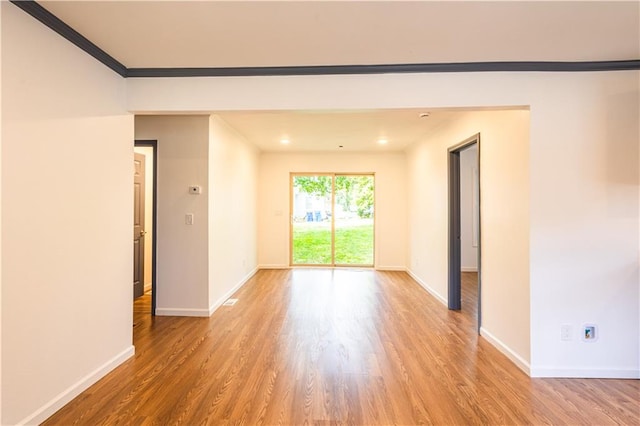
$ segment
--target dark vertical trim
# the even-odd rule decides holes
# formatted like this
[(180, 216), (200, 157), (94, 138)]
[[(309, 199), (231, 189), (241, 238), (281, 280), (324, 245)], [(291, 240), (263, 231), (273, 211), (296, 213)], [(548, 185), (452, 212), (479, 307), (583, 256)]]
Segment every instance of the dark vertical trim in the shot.
[(152, 234), (152, 300), (151, 315), (155, 316), (156, 312), (157, 290), (157, 237), (158, 233), (157, 220), (157, 190), (158, 152), (158, 147), (157, 140), (135, 140), (134, 146), (139, 147), (137, 146), (144, 147), (142, 146), (152, 147), (153, 151), (153, 166), (152, 175), (153, 173), (152, 204), (153, 231)]
[(481, 223), (482, 215), (482, 211), (481, 207), (482, 203), (481, 196), (482, 198), (481, 183), (482, 180), (481, 175), (481, 137), (479, 133), (476, 135), (477, 153), (477, 160), (478, 180), (477, 184), (478, 198), (478, 207), (477, 211), (478, 229), (477, 228), (478, 236), (477, 259), (477, 280), (478, 290), (477, 313), (478, 316), (477, 321), (477, 331), (479, 335), (480, 333), (482, 325), (482, 228)]
[[(480, 157), (481, 153), (480, 146), (480, 135), (479, 133), (448, 149), (448, 249), (448, 308), (452, 310), (461, 310), (461, 241), (460, 237), (461, 223), (460, 190), (460, 152), (465, 149), (475, 144), (477, 145), (478, 189), (478, 200), (481, 204), (481, 182)], [(482, 294), (481, 279), (481, 208), (478, 208), (478, 314), (477, 324), (478, 334), (480, 330), (482, 317), (482, 310), (481, 298)]]
[(449, 150), (448, 157), (449, 185), (449, 214), (448, 229), (449, 241), (448, 248), (449, 252), (448, 273), (448, 308), (452, 310), (461, 310), (461, 267), (460, 214), (460, 155), (459, 151), (453, 150)]
[(34, 0), (9, 0), (15, 5), (60, 35), (93, 57), (97, 60), (123, 77), (127, 77), (127, 68), (122, 64), (75, 30), (46, 9)]

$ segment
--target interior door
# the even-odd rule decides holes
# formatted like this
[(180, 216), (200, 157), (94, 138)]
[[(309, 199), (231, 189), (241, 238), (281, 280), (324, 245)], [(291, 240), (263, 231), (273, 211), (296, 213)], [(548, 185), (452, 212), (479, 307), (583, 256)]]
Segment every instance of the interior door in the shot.
[(133, 299), (144, 295), (144, 265), (145, 207), (145, 155), (134, 152), (134, 218), (133, 241), (133, 251), (134, 255), (133, 264)]

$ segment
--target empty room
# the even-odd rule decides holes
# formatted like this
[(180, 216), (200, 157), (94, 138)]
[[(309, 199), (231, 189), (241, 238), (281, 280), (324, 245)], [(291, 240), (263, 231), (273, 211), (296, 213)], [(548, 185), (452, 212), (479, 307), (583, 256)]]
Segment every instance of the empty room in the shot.
[(636, 1), (499, 2), (455, 1), (80, 1), (5, 1), (0, 4), (1, 70), (0, 425), (186, 424), (640, 424), (640, 4)]

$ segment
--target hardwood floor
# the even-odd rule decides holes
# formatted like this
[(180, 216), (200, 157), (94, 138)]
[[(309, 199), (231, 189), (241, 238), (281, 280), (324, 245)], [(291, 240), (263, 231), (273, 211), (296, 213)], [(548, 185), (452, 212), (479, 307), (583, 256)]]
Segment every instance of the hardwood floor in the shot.
[(151, 307), (152, 303), (151, 296), (151, 291), (148, 291), (138, 298), (134, 299), (133, 306), (133, 316), (134, 321), (133, 325), (134, 329), (134, 336), (136, 328), (137, 328), (145, 324), (145, 319), (151, 315)]
[(134, 333), (136, 355), (49, 418), (45, 425), (82, 425), (125, 424), (129, 425), (308, 424), (320, 425), (339, 424), (374, 425), (404, 424), (640, 424), (640, 380), (617, 380), (531, 379), (476, 333), (473, 274), (467, 274), (463, 282), (463, 311), (449, 311), (404, 273), (338, 269), (262, 270), (233, 296), (240, 300), (232, 307), (221, 307), (209, 318), (155, 317), (136, 311)]
[(462, 313), (473, 322), (475, 329), (477, 329), (478, 295), (478, 276), (477, 272), (462, 272), (461, 277)]

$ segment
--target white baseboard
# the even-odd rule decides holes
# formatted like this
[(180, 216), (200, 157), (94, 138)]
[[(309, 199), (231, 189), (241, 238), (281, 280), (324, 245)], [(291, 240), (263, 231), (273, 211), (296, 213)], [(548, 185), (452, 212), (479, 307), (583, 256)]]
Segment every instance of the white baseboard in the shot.
[(35, 412), (16, 424), (20, 425), (36, 425), (43, 422), (57, 411), (95, 383), (135, 354), (135, 350), (134, 346), (130, 346), (96, 369), (82, 378), (59, 394)]
[[(258, 266), (257, 270), (282, 269), (291, 269), (292, 267), (286, 264), (262, 264)], [(375, 266), (373, 269), (383, 271), (407, 271), (407, 268), (404, 266)], [(316, 265), (318, 266), (310, 265), (305, 265), (301, 267), (308, 268), (331, 268), (331, 266), (325, 265)], [(357, 265), (355, 268), (359, 268)]]
[(224, 295), (211, 305), (209, 309), (209, 316), (211, 315), (229, 298), (245, 284), (255, 275), (260, 268), (256, 267), (250, 272), (239, 282)]
[(175, 316), (198, 317), (206, 317), (210, 316), (208, 309), (203, 309), (181, 308), (156, 308), (156, 316)]
[(485, 329), (486, 328), (481, 327), (480, 332), (481, 336), (487, 340), (491, 344), (495, 347), (515, 364), (519, 368), (523, 371), (528, 375), (531, 375), (531, 368), (529, 363), (499, 339), (491, 333)]
[(156, 316), (174, 316), (197, 317), (208, 317), (230, 297), (234, 293), (244, 285), (258, 270), (257, 266), (250, 272), (238, 283), (232, 288), (222, 297), (215, 302), (207, 309), (179, 308), (156, 308)]
[(407, 270), (408, 269), (404, 266), (382, 266), (378, 265), (380, 266), (375, 266), (375, 270), (384, 271), (397, 271), (406, 272)]
[(437, 293), (434, 289), (429, 286), (416, 275), (409, 269), (406, 269), (406, 272), (422, 287), (429, 293), (442, 303), (443, 305), (448, 306), (447, 301), (447, 300)]
[(285, 264), (260, 264), (262, 265), (258, 265), (257, 270), (268, 269), (290, 269), (290, 266)]
[(636, 369), (619, 369), (615, 368), (607, 369), (585, 369), (549, 367), (531, 367), (531, 377), (542, 378), (590, 378), (625, 379), (640, 379), (640, 370)]
[(461, 267), (461, 272), (478, 272), (477, 267), (463, 267), (465, 266)]

